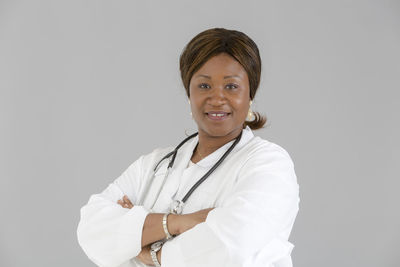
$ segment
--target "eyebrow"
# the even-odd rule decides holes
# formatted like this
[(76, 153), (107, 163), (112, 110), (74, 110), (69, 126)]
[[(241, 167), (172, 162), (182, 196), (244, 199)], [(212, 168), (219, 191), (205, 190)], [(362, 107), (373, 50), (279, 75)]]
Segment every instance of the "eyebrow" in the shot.
[[(233, 77), (240, 78), (240, 76), (236, 75), (231, 75), (227, 76), (224, 76), (224, 79), (233, 78)], [(196, 75), (196, 77), (203, 77), (209, 79), (211, 79), (211, 77), (207, 75), (199, 74), (200, 75)]]

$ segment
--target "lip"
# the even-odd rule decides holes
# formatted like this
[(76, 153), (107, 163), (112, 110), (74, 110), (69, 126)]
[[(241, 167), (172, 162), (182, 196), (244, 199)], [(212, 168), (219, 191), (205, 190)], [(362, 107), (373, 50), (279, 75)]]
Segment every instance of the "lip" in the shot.
[(221, 121), (227, 119), (231, 113), (223, 111), (207, 111), (209, 112), (205, 112), (206, 116), (211, 120), (216, 121)]

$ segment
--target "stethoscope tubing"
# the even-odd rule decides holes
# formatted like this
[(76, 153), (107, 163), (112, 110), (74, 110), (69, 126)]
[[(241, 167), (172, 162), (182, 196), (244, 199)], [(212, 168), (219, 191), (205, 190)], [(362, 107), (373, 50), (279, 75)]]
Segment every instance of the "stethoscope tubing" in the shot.
[(192, 187), (187, 193), (182, 200), (183, 203), (186, 203), (187, 200), (191, 195), (197, 188), (200, 184), (204, 182), (214, 171), (224, 160), (230, 153), (241, 139), (242, 132), (241, 132), (234, 142), (229, 148), (217, 162), (213, 165), (211, 169), (198, 180), (195, 185), (192, 186)]
[[(153, 170), (154, 173), (152, 179), (150, 179), (146, 185), (146, 190), (143, 192), (147, 192), (143, 196), (144, 199), (148, 195), (150, 187), (153, 182), (155, 177), (155, 173), (162, 162), (167, 159), (170, 158), (164, 178), (160, 187), (158, 191), (157, 196), (154, 200), (151, 206), (151, 210), (153, 209), (156, 202), (167, 179), (169, 173), (172, 168), (177, 154), (180, 147), (181, 147), (188, 141), (198, 135), (198, 133), (194, 133), (186, 138), (181, 142), (178, 145), (175, 149), (163, 157), (155, 166)], [(191, 188), (185, 195), (181, 201), (177, 201), (183, 205), (184, 205), (188, 199), (192, 194), (215, 170), (225, 159), (239, 142), (243, 133), (241, 132), (234, 142), (216, 163), (211, 167), (209, 171), (200, 178)]]

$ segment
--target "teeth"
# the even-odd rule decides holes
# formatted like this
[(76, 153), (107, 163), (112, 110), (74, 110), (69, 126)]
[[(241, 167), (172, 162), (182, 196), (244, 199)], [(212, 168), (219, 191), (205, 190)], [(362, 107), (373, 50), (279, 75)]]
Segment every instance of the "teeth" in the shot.
[(225, 116), (225, 114), (211, 114), (211, 116), (218, 117), (216, 116), (220, 117)]

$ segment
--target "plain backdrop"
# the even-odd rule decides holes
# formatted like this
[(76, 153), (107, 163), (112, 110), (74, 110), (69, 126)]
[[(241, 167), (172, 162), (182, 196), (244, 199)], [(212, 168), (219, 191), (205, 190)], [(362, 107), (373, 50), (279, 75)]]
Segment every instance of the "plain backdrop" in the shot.
[(0, 0), (0, 267), (94, 266), (78, 245), (76, 234), (80, 208), (88, 201), (90, 194), (99, 193), (141, 155), (161, 146), (176, 145), (188, 133), (196, 130), (180, 78), (178, 60), (183, 47), (196, 34), (208, 28), (221, 27), (243, 31), (258, 44), (263, 62), (262, 82), (253, 106), (268, 117), (267, 127), (254, 133), (278, 144), (288, 151), (294, 162), (300, 188), (300, 209), (290, 240), (295, 246), (292, 255), (295, 267), (373, 267), (400, 267), (399, 245), (400, 237), (399, 107), (400, 93), (400, 1), (308, 1), (77, 1), (32, 1)]

